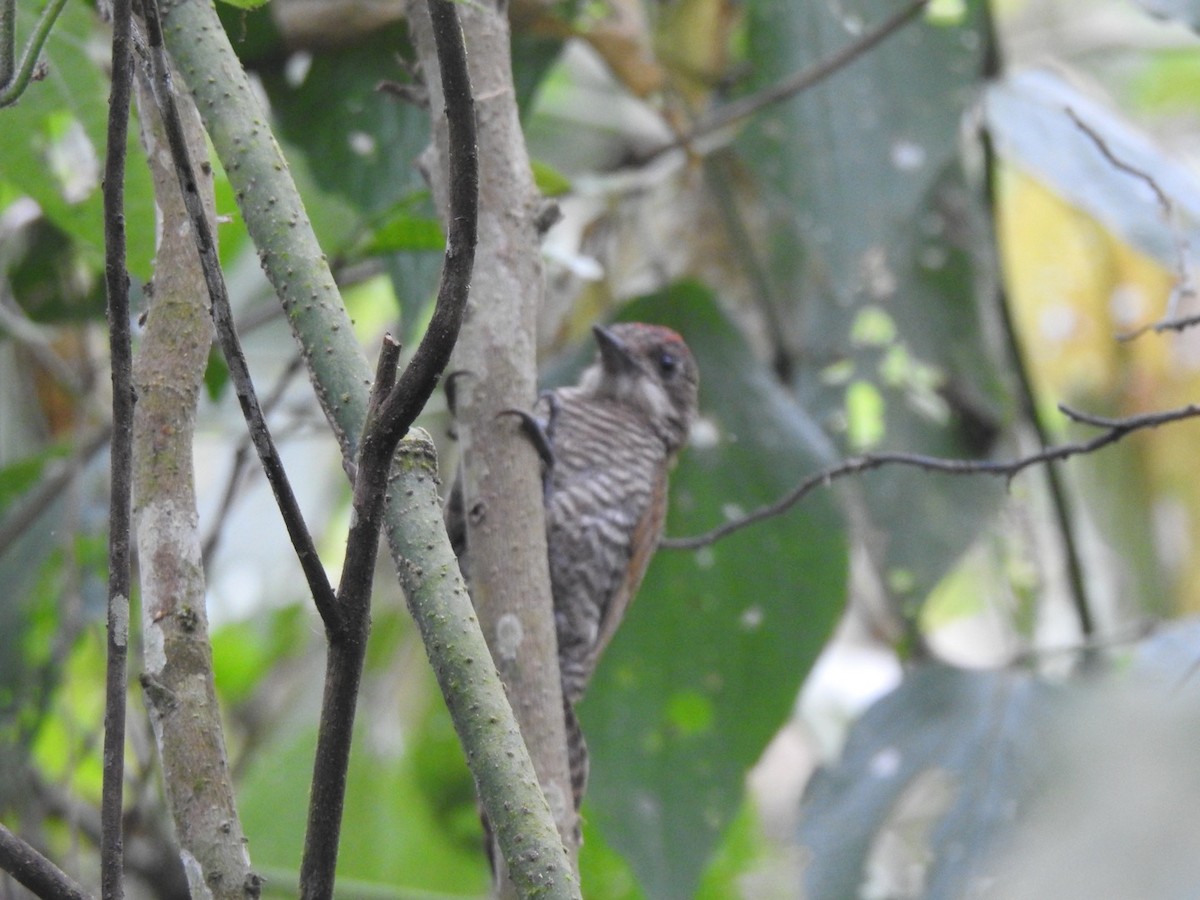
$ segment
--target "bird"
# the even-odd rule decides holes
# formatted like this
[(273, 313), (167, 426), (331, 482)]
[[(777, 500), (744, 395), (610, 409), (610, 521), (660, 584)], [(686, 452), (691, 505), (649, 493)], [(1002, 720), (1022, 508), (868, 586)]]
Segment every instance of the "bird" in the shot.
[[(541, 456), (548, 556), (573, 797), (578, 812), (586, 791), (589, 767), (587, 745), (575, 714), (601, 656), (615, 634), (641, 584), (662, 535), (667, 508), (668, 475), (685, 444), (698, 411), (699, 372), (693, 355), (680, 334), (665, 326), (636, 322), (593, 327), (597, 350), (594, 360), (582, 373), (577, 384), (542, 392), (530, 412), (509, 410), (519, 416)], [(456, 483), (446, 507), (447, 528), (465, 574), (469, 572), (460, 483)]]

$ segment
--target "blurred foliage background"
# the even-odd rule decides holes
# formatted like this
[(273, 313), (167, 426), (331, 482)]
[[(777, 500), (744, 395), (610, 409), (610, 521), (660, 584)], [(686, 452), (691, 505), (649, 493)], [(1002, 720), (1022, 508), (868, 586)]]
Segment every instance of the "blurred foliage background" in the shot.
[[(564, 213), (544, 242), (548, 281), (539, 334), (548, 385), (572, 379), (587, 356), (590, 323), (620, 317), (666, 322), (684, 333), (702, 367), (702, 418), (673, 479), (668, 535), (692, 535), (753, 510), (842, 457), (875, 449), (1002, 460), (1096, 432), (1061, 415), (1058, 403), (1105, 416), (1127, 416), (1200, 400), (1200, 332), (1135, 330), (1196, 313), (1199, 6), (1184, 0), (935, 0), (881, 43), (812, 88), (675, 150), (662, 149), (730, 102), (753, 95), (851, 45), (905, 5), (854, 0), (512, 0), (514, 76), (536, 176)], [(1099, 454), (1006, 481), (888, 467), (817, 490), (791, 511), (696, 551), (663, 549), (580, 711), (594, 758), (581, 865), (586, 898), (1169, 896), (1200, 878), (1191, 755), (1197, 737), (1200, 581), (1199, 424), (1186, 422), (1136, 434)], [(0, 115), (0, 671), (0, 816), (86, 882), (94, 879), (102, 699), (107, 400), (99, 178), (107, 91), (107, 29), (90, 3), (68, 3), (44, 51), (45, 75)], [(394, 0), (275, 1), (220, 11), (243, 62), (257, 77), (316, 229), (368, 347), (385, 327), (419, 336), (432, 302), (443, 238), (416, 159), (429, 141), (427, 112), (374, 89), (380, 80), (413, 80), (402, 5)], [(271, 897), (294, 893), (315, 735), (323, 637), (268, 491), (247, 455), (237, 404), (214, 357), (196, 456), (216, 670), (250, 852)], [(381, 577), (343, 832), (338, 897), (478, 897), (488, 885), (470, 777), (402, 601)], [(337, 455), (224, 178), (218, 171), (221, 255), (252, 364), (304, 509), (335, 571), (347, 525), (348, 496)], [(128, 861), (137, 897), (182, 895), (148, 731), (134, 691), (131, 721)], [(150, 286), (156, 222), (149, 177), (132, 145), (127, 210), (135, 299)], [(443, 437), (445, 472), (456, 453), (439, 397), (422, 422)], [(40, 8), (18, 0), (17, 38), (28, 36)]]

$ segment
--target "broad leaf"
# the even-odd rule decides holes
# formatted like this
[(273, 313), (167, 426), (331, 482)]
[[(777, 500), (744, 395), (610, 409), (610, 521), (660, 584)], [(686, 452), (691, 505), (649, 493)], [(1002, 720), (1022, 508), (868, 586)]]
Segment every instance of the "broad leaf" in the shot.
[[(585, 813), (612, 847), (625, 856), (649, 898), (692, 898), (710, 853), (742, 803), (744, 775), (789, 714), (801, 682), (827, 638), (845, 600), (847, 557), (845, 532), (828, 494), (817, 494), (787, 516), (764, 522), (696, 552), (659, 550), (638, 597), (602, 663), (579, 713), (592, 751), (592, 781)], [(690, 283), (628, 305), (622, 317), (664, 323), (682, 332), (696, 356), (701, 372), (701, 423), (672, 478), (668, 534), (694, 534), (777, 497), (824, 461), (831, 449), (822, 434), (753, 355), (706, 290)]]
[[(1023, 672), (960, 670), (934, 664), (911, 672), (901, 686), (871, 707), (853, 728), (839, 762), (815, 773), (803, 798), (798, 839), (808, 858), (803, 891), (804, 897), (919, 896), (933, 900), (971, 895), (968, 885), (983, 876), (983, 865), (995, 849), (995, 841), (1012, 824), (1018, 802), (1027, 798), (1038, 773), (1039, 747), (1044, 741), (1057, 696), (1055, 689)], [(896, 888), (895, 871), (907, 873), (906, 892)]]
[[(103, 53), (94, 53), (95, 12), (86, 4), (68, 3), (59, 17), (43, 52), (48, 68), (45, 80), (31, 83), (16, 105), (0, 111), (0, 180), (33, 198), (50, 221), (79, 241), (90, 256), (89, 262), (98, 270), (102, 265), (104, 243), (101, 182), (106, 143), (109, 83)], [(128, 230), (128, 262), (131, 273), (140, 278), (148, 278), (154, 246), (155, 217), (151, 181), (138, 141), (136, 124), (129, 130), (126, 184), (126, 218)], [(22, 37), (31, 33), (36, 17), (32, 4), (17, 4), (17, 34)]]

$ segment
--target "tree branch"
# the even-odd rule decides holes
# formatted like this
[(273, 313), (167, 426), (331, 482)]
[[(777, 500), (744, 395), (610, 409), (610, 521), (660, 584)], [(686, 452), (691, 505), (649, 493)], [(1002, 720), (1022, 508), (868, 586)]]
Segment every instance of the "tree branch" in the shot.
[[(309, 223), (284, 158), (265, 123), (267, 118), (210, 4), (188, 0), (168, 0), (163, 6), (164, 41), (188, 84), (229, 178), (265, 271), (277, 291), (313, 379), (317, 394), (348, 462), (355, 459), (366, 416), (368, 368), (332, 276)], [(408, 602), (491, 819), (510, 847), (520, 844), (524, 850), (514, 858), (514, 868), (531, 894), (543, 890), (547, 896), (577, 896), (551, 817), (505, 694), (496, 674), (447, 539), (436, 491), (436, 466), (432, 444), (423, 432), (413, 430), (402, 440), (388, 488), (387, 533)]]
[[(248, 460), (248, 452), (253, 444), (248, 431), (240, 440), (233, 457), (228, 478), (208, 533), (203, 542), (201, 557), (207, 569), (220, 539), (224, 523), (230, 513), (237, 498)], [(282, 400), (289, 385), (300, 369), (302, 361), (297, 353), (286, 365), (262, 403), (264, 417), (272, 413)]]
[[(0, 109), (10, 105), (18, 100), (35, 76), (38, 59), (59, 15), (66, 4), (66, 0), (52, 0), (43, 11), (25, 49), (19, 69), (13, 74), (15, 14), (15, 0), (3, 0), (3, 5), (0, 9)], [(116, 10), (114, 5), (114, 28), (116, 24)], [(116, 34), (114, 29), (114, 51)]]
[[(147, 78), (138, 79), (142, 127), (158, 206), (162, 220), (155, 267), (155, 288), (139, 346), (135, 372), (139, 398), (135, 428), (135, 489), (141, 582), (144, 649), (143, 698), (153, 728), (161, 767), (164, 795), (173, 820), (179, 853), (192, 895), (217, 900), (245, 900), (259, 896), (260, 880), (252, 869), (234, 797), (212, 667), (192, 465), (196, 406), (213, 340), (213, 327), (193, 231), (180, 193), (178, 173), (166, 149), (168, 143)], [(180, 107), (190, 154), (200, 158), (206, 149), (196, 110), (189, 102)], [(213, 200), (210, 170), (193, 187), (211, 221)]]
[(219, 344), (226, 361), (250, 435), (279, 508), (318, 611), (329, 628), (341, 627), (337, 602), (266, 423), (234, 325), (231, 307), (212, 232), (200, 198), (194, 171), (188, 154), (182, 121), (174, 101), (156, 0), (144, 0), (143, 6), (154, 78), (154, 94), (163, 124), (211, 303), (211, 312)]
[(459, 17), (452, 3), (427, 0), (440, 70), (448, 137), (448, 191), (447, 240), (438, 299), (428, 329), (399, 382), (389, 394), (380, 418), (381, 438), (395, 446), (423, 408), (450, 359), (461, 327), (467, 302), (478, 237), (479, 179), (475, 108)]
[(130, 604), (131, 558), (130, 550), (134, 397), (124, 207), (125, 158), (132, 93), (132, 0), (113, 0), (112, 74), (103, 193), (107, 308), (111, 361), (113, 430), (111, 439), (106, 674), (101, 811), (101, 893), (104, 900), (123, 899), (123, 796), (128, 643)]
[(356, 472), (352, 502), (353, 512), (337, 599), (341, 610), (338, 628), (327, 628), (328, 652), (303, 857), (300, 872), (300, 894), (306, 900), (332, 899), (350, 753), (359, 688), (370, 627), (369, 608), (388, 472), (398, 439), (389, 445), (378, 423), (385, 400), (394, 383), (401, 345), (389, 335), (385, 335), (368, 407), (368, 416)]
[(1107, 162), (1114, 168), (1144, 183), (1154, 195), (1175, 241), (1176, 286), (1171, 294), (1164, 320), (1141, 327), (1128, 334), (1120, 335), (1118, 339), (1124, 341), (1133, 339), (1148, 331), (1159, 333), (1170, 330), (1182, 331), (1200, 322), (1200, 316), (1193, 316), (1181, 319), (1174, 317), (1180, 297), (1194, 297), (1197, 291), (1193, 282), (1189, 260), (1189, 243), (1184, 229), (1180, 227), (1174, 204), (1168, 195), (1151, 174), (1119, 158), (1100, 134), (1080, 117), (1072, 108), (1068, 107), (1065, 112), (1079, 130), (1090, 139)]
[(14, 541), (23, 536), (31, 525), (57, 500), (82, 467), (93, 458), (112, 437), (111, 425), (102, 425), (93, 432), (81, 438), (72, 458), (60, 461), (57, 469), (50, 471), (32, 488), (24, 495), (20, 504), (11, 514), (0, 523), (0, 555), (8, 551)]
[(1029, 467), (1063, 460), (1073, 456), (1091, 453), (1116, 442), (1134, 432), (1200, 416), (1200, 404), (1191, 404), (1171, 410), (1123, 418), (1112, 418), (1093, 415), (1059, 404), (1059, 411), (1076, 422), (1104, 429), (1103, 433), (1089, 440), (1048, 447), (1038, 452), (1007, 461), (949, 459), (902, 452), (872, 453), (854, 457), (807, 477), (784, 496), (749, 513), (695, 536), (663, 539), (660, 546), (666, 549), (689, 550), (707, 546), (744, 528), (786, 513), (808, 494), (818, 487), (827, 485), (836, 479), (891, 465), (908, 466), (942, 474), (1003, 476), (1010, 480)]
[[(536, 395), (536, 315), (544, 289), (538, 223), (543, 201), (533, 182), (515, 100), (508, 21), (502, 4), (474, 3), (459, 6), (470, 50), (471, 77), (479, 100), (480, 179), (483, 190), (476, 282), (454, 365), (470, 373), (457, 390), (456, 423), (463, 460), (460, 469), (473, 602), (514, 709), (541, 786), (553, 811), (562, 843), (574, 857), (578, 819), (574, 807), (566, 756), (566, 741), (538, 459), (535, 449), (509, 418), (497, 419), (502, 409), (529, 408)], [(437, 204), (450, 221), (437, 173), (445, 169), (446, 122), (440, 115), (439, 83), (428, 78), (434, 138), (425, 156)], [(434, 71), (434, 39), (419, 3), (409, 3), (409, 18), (423, 72)], [(492, 818), (496, 798), (482, 797), (501, 849), (494, 859), (512, 859), (502, 830)], [(515, 885), (500, 879), (501, 896), (511, 896)]]
[(92, 900), (91, 896), (51, 861), (29, 844), (0, 824), (0, 867), (42, 900)]
[(446, 114), (450, 121), (449, 166), (450, 211), (442, 275), (434, 314), (417, 350), (398, 382), (395, 376), (401, 346), (389, 335), (385, 336), (368, 407), (354, 483), (352, 523), (337, 597), (346, 625), (340, 633), (329, 632), (329, 652), (301, 876), (301, 897), (321, 900), (332, 897), (352, 730), (369, 626), (370, 598), (389, 472), (398, 445), (426, 403), (448, 361), (461, 328), (474, 261), (478, 218), (478, 168), (475, 132), (475, 112), (461, 29), (453, 2), (428, 0), (437, 39), (439, 65), (447, 90)]

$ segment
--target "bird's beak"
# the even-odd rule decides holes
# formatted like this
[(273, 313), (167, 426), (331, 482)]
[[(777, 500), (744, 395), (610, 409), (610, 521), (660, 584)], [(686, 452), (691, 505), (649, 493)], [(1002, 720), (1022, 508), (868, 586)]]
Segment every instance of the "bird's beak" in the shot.
[(613, 373), (633, 370), (636, 366), (629, 348), (613, 331), (600, 325), (594, 325), (593, 332), (598, 345), (603, 368), (607, 371)]

